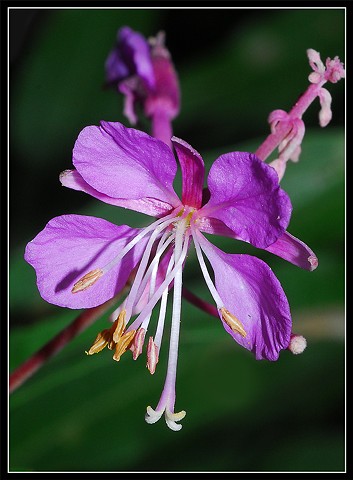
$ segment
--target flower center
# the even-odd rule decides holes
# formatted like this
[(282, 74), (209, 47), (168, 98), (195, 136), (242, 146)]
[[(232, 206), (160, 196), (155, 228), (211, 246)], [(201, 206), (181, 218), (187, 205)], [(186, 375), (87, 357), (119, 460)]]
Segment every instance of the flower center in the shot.
[[(87, 274), (74, 285), (72, 292), (76, 293), (93, 285), (101, 276), (112, 268), (144, 237), (148, 238), (145, 249), (140, 261), (129, 293), (123, 302), (111, 315), (115, 320), (111, 328), (102, 331), (86, 354), (91, 355), (100, 351), (106, 346), (115, 352), (112, 359), (119, 361), (121, 357), (129, 348), (132, 352), (134, 361), (141, 355), (154, 308), (160, 302), (159, 312), (154, 336), (149, 336), (147, 348), (147, 368), (152, 375), (155, 371), (158, 363), (165, 321), (169, 291), (173, 284), (173, 300), (168, 365), (165, 383), (161, 397), (155, 410), (148, 406), (146, 417), (147, 423), (155, 423), (164, 412), (167, 425), (174, 430), (179, 430), (182, 426), (177, 423), (185, 416), (185, 412), (174, 413), (174, 407), (176, 395), (175, 391), (182, 298), (182, 268), (186, 259), (191, 237), (194, 242), (198, 260), (207, 285), (214, 299), (222, 319), (233, 331), (244, 337), (246, 333), (240, 321), (225, 308), (207, 269), (203, 256), (199, 239), (201, 235), (196, 225), (197, 217), (195, 208), (186, 205), (142, 230), (134, 239), (127, 244), (117, 256), (106, 265)], [(133, 322), (129, 323), (134, 316)]]

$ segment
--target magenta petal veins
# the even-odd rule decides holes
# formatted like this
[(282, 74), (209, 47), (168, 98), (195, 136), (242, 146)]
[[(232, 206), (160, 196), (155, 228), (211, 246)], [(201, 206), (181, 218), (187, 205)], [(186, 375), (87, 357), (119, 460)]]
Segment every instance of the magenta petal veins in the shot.
[(174, 207), (181, 203), (173, 189), (173, 181), (178, 167), (171, 151), (163, 142), (153, 138), (141, 131), (124, 127), (121, 123), (102, 122), (100, 127), (90, 126), (83, 129), (76, 141), (73, 152), (73, 163), (79, 173), (86, 182), (96, 190), (111, 197), (132, 200), (155, 198)]
[(208, 178), (208, 186), (211, 195), (209, 201), (201, 210), (199, 215), (219, 219), (236, 234), (238, 238), (248, 242), (259, 248), (265, 248), (277, 240), (285, 231), (289, 223), (292, 207), (288, 195), (279, 187), (277, 173), (253, 154), (242, 152), (232, 152), (221, 156), (213, 163)]

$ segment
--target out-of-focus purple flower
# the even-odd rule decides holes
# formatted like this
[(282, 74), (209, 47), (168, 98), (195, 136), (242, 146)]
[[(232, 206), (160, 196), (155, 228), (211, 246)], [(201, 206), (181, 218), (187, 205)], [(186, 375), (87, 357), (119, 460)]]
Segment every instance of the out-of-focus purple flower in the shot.
[(131, 124), (135, 125), (137, 121), (136, 108), (137, 104), (141, 105), (146, 116), (150, 118), (163, 117), (170, 121), (178, 114), (180, 105), (180, 95), (178, 79), (168, 50), (164, 44), (164, 33), (160, 32), (155, 38), (147, 40), (139, 33), (128, 27), (123, 27), (118, 31), (116, 45), (107, 58), (105, 65), (107, 83), (116, 86), (125, 97), (124, 113), (129, 120)]
[[(99, 305), (118, 294), (134, 271), (134, 279), (127, 297), (115, 312), (113, 326), (99, 333), (88, 354), (98, 353), (106, 346), (115, 350), (113, 358), (117, 361), (127, 349), (131, 349), (135, 360), (141, 354), (153, 310), (159, 301), (160, 307), (155, 333), (149, 337), (147, 352), (147, 367), (152, 374), (157, 367), (166, 315), (166, 306), (169, 290), (173, 285), (173, 300), (168, 367), (164, 389), (156, 409), (147, 408), (146, 421), (153, 424), (165, 413), (166, 422), (171, 429), (180, 430), (178, 422), (185, 416), (185, 412), (174, 413), (176, 376), (182, 295), (182, 271), (192, 242), (203, 276), (216, 305), (222, 325), (235, 341), (253, 353), (257, 359), (277, 360), (280, 350), (288, 348), (291, 336), (291, 317), (288, 302), (280, 283), (266, 263), (250, 255), (225, 253), (208, 241), (202, 233), (230, 236), (269, 251), (311, 271), (317, 264), (317, 258), (306, 245), (286, 232), (292, 209), (288, 196), (279, 186), (277, 173), (253, 154), (242, 152), (234, 152), (222, 155), (213, 163), (208, 176), (209, 199), (203, 205), (202, 196), (205, 170), (203, 160), (199, 153), (183, 140), (173, 137), (172, 141), (180, 164), (183, 183), (181, 201), (174, 190), (173, 183), (177, 169), (176, 159), (168, 146), (143, 132), (125, 127), (119, 123), (101, 122), (101, 126), (85, 127), (78, 137), (73, 150), (74, 170), (67, 170), (60, 175), (63, 186), (85, 192), (104, 202), (158, 217), (149, 226), (139, 229), (114, 225), (100, 218), (76, 215), (65, 215), (54, 218), (26, 247), (25, 258), (36, 270), (38, 288), (43, 298), (49, 302), (69, 308), (89, 308)], [(204, 260), (206, 255), (214, 273), (213, 279)]]
[(150, 52), (150, 46), (145, 38), (139, 33), (126, 26), (121, 28), (117, 33), (116, 45), (107, 58), (105, 63), (106, 79), (109, 84), (117, 84), (128, 77), (136, 75), (142, 80), (147, 87), (152, 88), (155, 86), (155, 81)]

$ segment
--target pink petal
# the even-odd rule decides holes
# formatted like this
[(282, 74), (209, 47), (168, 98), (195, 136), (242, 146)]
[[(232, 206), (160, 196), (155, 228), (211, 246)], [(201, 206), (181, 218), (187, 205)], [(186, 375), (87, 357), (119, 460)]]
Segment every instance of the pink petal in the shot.
[(235, 233), (237, 237), (259, 248), (265, 248), (277, 240), (284, 232), (289, 222), (292, 208), (288, 195), (279, 187), (277, 174), (274, 169), (258, 159), (254, 154), (243, 152), (233, 152), (221, 156), (216, 160), (211, 168), (208, 179), (208, 186), (211, 194), (209, 202), (199, 211), (199, 217), (211, 217), (220, 220)]
[(286, 231), (276, 242), (266, 248), (266, 250), (304, 269), (312, 271), (318, 267), (318, 259), (312, 250), (303, 242)]
[(202, 194), (204, 179), (204, 163), (202, 158), (199, 153), (195, 150), (186, 142), (174, 136), (172, 138), (172, 142), (176, 151), (181, 166), (182, 176), (182, 204), (197, 208), (201, 207), (202, 199)]
[(159, 217), (169, 213), (171, 208), (170, 204), (162, 202), (153, 198), (144, 198), (135, 200), (114, 198), (99, 192), (92, 187), (87, 183), (84, 180), (77, 170), (66, 170), (60, 174), (60, 181), (63, 186), (79, 191), (84, 192), (108, 204), (125, 208), (140, 212), (152, 216)]
[(148, 238), (144, 238), (136, 244), (116, 266), (102, 276), (91, 286), (85, 290), (73, 294), (71, 291), (75, 283), (90, 271), (103, 268), (109, 262), (114, 259), (124, 246), (138, 234), (139, 230), (125, 226), (116, 226), (105, 220), (93, 217), (77, 215), (64, 215), (52, 219), (40, 233), (27, 245), (24, 259), (36, 269), (38, 288), (43, 299), (53, 304), (74, 309), (95, 307), (114, 297), (125, 285), (131, 272), (141, 258)]
[(156, 199), (173, 207), (180, 205), (180, 201), (173, 189), (173, 182), (177, 168), (175, 159), (170, 149), (162, 142), (153, 138), (141, 131), (131, 128), (127, 128), (118, 122), (114, 123), (101, 121), (101, 127), (93, 126), (88, 126), (81, 131), (75, 144), (73, 152), (73, 162), (78, 172), (87, 183), (96, 190), (110, 197), (129, 200)]
[[(314, 252), (303, 242), (286, 231), (278, 240), (264, 249), (301, 268), (312, 271), (316, 269), (318, 265), (318, 260)], [(239, 237), (222, 222), (216, 219), (208, 218), (202, 218), (198, 223), (199, 230), (206, 233), (211, 234), (230, 237), (239, 240)]]
[(243, 254), (238, 255), (225, 253), (213, 245), (201, 235), (198, 235), (201, 246), (209, 260), (214, 271), (216, 288), (226, 308), (241, 322), (246, 332), (245, 338), (235, 332), (222, 320), (224, 328), (238, 343), (255, 354), (256, 359), (278, 360), (280, 350), (287, 348), (290, 340), (291, 328), (291, 318), (289, 304), (280, 283), (266, 263), (255, 257)]

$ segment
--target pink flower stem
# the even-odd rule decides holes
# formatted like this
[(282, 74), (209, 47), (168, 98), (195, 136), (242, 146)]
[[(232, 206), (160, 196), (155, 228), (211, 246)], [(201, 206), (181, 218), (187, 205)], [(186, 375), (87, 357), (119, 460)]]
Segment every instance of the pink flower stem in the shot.
[(162, 108), (158, 108), (160, 109), (156, 109), (151, 117), (152, 124), (151, 131), (152, 129), (151, 135), (167, 144), (172, 149), (171, 138), (173, 135), (171, 120), (169, 114)]
[(314, 84), (310, 84), (308, 88), (291, 109), (285, 121), (280, 121), (276, 128), (275, 132), (270, 134), (255, 152), (256, 156), (264, 162), (286, 137), (292, 129), (291, 121), (298, 118), (300, 119), (304, 113), (318, 95), (322, 86), (327, 82), (323, 79), (320, 83)]
[(271, 133), (255, 152), (255, 154), (260, 160), (265, 161), (271, 154), (279, 145), (282, 141), (289, 133), (292, 127), (283, 121), (277, 128), (275, 133)]
[(69, 325), (60, 332), (51, 340), (11, 373), (9, 379), (9, 392), (11, 393), (19, 387), (38, 370), (42, 367), (44, 363), (64, 348), (66, 344), (92, 324), (96, 320), (114, 303), (116, 302), (116, 297), (101, 305), (84, 311)]

